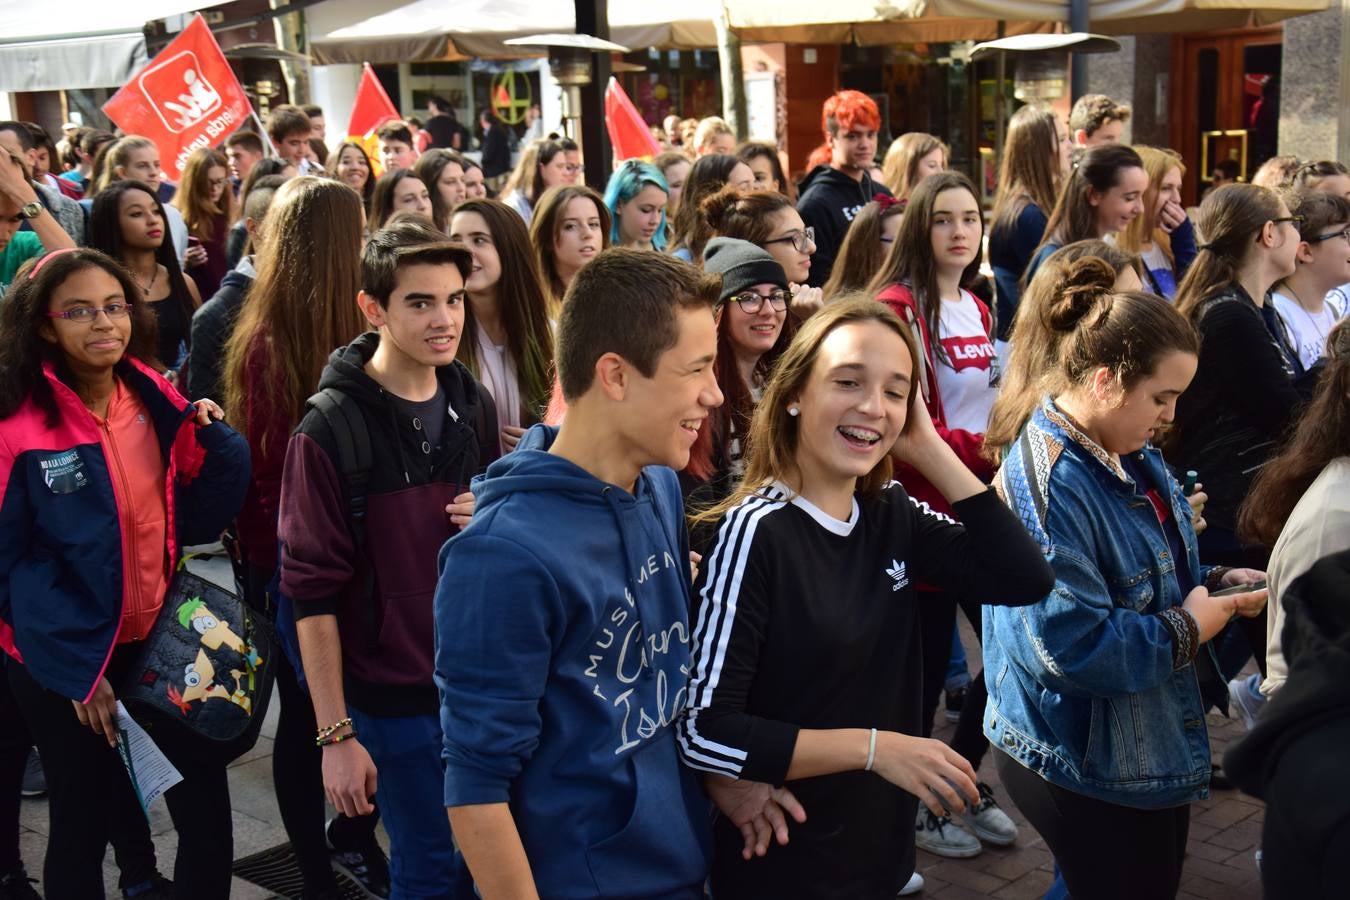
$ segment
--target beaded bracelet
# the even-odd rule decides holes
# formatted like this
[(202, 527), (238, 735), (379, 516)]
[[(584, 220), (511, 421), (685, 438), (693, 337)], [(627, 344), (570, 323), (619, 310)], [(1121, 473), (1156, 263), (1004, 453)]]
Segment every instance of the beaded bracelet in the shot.
[(346, 734), (337, 734), (319, 738), (316, 738), (316, 746), (320, 747), (324, 747), (340, 743), (345, 740), (352, 739), (357, 737), (357, 733), (354, 729)]
[(319, 729), (315, 740), (322, 740), (331, 736), (344, 727), (351, 726), (352, 722), (351, 718), (345, 718), (333, 724)]

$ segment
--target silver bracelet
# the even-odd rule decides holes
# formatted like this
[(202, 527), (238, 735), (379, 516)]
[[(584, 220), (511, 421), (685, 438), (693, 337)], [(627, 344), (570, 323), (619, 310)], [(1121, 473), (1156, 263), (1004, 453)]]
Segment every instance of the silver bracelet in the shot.
[(877, 734), (877, 730), (875, 727), (870, 730), (869, 746), (865, 768), (865, 771), (872, 772), (875, 757)]

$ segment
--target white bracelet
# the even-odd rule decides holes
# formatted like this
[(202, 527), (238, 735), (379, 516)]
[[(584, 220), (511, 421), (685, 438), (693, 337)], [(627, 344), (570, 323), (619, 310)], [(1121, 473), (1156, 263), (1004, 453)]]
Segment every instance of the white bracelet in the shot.
[(865, 768), (865, 771), (872, 772), (874, 761), (876, 748), (877, 734), (877, 728), (872, 728), (870, 732), (869, 746)]

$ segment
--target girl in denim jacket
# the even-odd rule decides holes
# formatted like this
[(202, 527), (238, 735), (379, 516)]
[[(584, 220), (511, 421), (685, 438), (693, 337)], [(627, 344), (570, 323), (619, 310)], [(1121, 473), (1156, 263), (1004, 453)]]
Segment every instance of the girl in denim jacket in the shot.
[(995, 485), (1040, 544), (1057, 577), (1053, 591), (1038, 604), (1016, 609), (985, 607), (985, 659), (990, 698), (985, 727), (1004, 786), (1058, 860), (1071, 896), (1097, 898), (1174, 897), (1179, 884), (1189, 822), (1189, 802), (1206, 795), (1211, 758), (1194, 661), (1198, 651), (1236, 614), (1254, 617), (1266, 603), (1264, 589), (1217, 597), (1210, 590), (1257, 581), (1264, 573), (1201, 567), (1186, 499), (1150, 441), (1172, 421), (1177, 399), (1195, 375), (1198, 347), (1194, 331), (1168, 303), (1157, 296), (1084, 285), (1069, 288), (1045, 313), (1046, 325), (1061, 335), (1057, 365), (1038, 387), (1048, 394), (1006, 456)]

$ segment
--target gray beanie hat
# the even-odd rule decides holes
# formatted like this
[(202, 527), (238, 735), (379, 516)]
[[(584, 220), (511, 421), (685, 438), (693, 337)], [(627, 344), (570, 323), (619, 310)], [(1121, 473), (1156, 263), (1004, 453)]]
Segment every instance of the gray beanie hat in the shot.
[(784, 289), (788, 289), (789, 283), (781, 264), (764, 249), (747, 241), (724, 237), (716, 237), (707, 244), (704, 256), (704, 271), (722, 275), (722, 287), (719, 298), (724, 301), (759, 284), (773, 284)]

